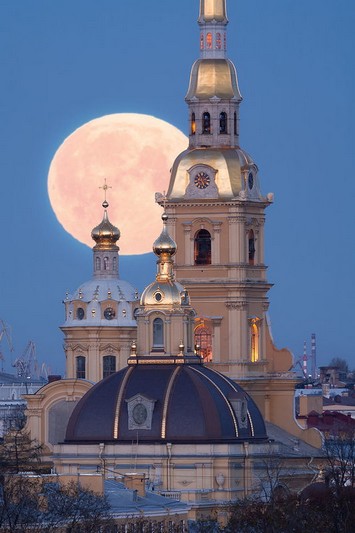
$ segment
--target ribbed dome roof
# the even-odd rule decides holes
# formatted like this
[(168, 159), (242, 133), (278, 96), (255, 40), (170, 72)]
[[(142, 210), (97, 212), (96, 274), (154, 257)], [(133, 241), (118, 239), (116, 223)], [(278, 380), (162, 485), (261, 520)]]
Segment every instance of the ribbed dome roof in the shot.
[(177, 443), (236, 442), (240, 440), (266, 439), (266, 432), (264, 422), (260, 412), (253, 401), (242, 388), (226, 377), (200, 364), (138, 364), (127, 367), (97, 384), (86, 393), (74, 410), (67, 427), (66, 442), (131, 442), (138, 439), (144, 443), (167, 442)]

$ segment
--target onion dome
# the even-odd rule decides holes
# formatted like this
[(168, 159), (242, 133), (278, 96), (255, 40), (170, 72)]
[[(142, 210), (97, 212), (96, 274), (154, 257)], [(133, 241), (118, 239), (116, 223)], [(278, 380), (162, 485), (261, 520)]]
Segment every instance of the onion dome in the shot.
[(172, 258), (175, 254), (177, 249), (177, 245), (168, 232), (167, 223), (168, 217), (165, 213), (162, 215), (163, 225), (163, 231), (153, 245), (153, 252), (158, 256), (156, 281), (147, 286), (143, 292), (140, 303), (144, 306), (147, 305), (158, 305), (162, 306), (173, 305), (181, 305), (182, 295), (184, 291), (184, 287), (174, 279), (173, 264)]
[(103, 218), (100, 224), (93, 229), (91, 234), (92, 238), (96, 243), (94, 249), (99, 250), (111, 249), (114, 247), (117, 249), (116, 243), (120, 237), (120, 233), (119, 229), (112, 224), (108, 219), (107, 208), (109, 204), (106, 201), (102, 204), (105, 210)]
[(262, 441), (267, 438), (264, 421), (260, 412), (253, 400), (241, 387), (228, 378), (217, 372), (200, 364), (140, 364), (129, 366), (101, 381), (86, 393), (75, 408), (68, 423), (65, 442), (70, 443), (91, 442), (95, 443), (108, 442), (124, 443), (135, 441), (139, 431), (139, 442), (151, 444), (159, 442), (184, 443), (237, 443), (243, 441)]
[[(109, 221), (107, 213), (108, 203), (105, 199), (102, 204), (104, 211), (102, 222), (92, 230), (91, 234), (96, 244), (93, 248), (93, 275), (92, 279), (84, 283), (72, 294), (67, 293), (64, 301), (66, 312), (64, 327), (77, 327), (88, 326), (97, 327), (106, 326), (115, 327), (119, 326), (136, 327), (136, 321), (133, 314), (138, 298), (138, 292), (129, 282), (119, 279), (119, 247), (115, 244), (120, 236), (120, 230)], [(104, 190), (105, 194), (108, 187), (105, 180)]]
[(153, 245), (153, 252), (159, 257), (162, 255), (166, 254), (171, 257), (176, 254), (177, 247), (176, 243), (171, 237), (168, 232), (167, 225), (168, 216), (164, 213), (162, 216), (163, 224), (163, 229), (161, 234), (156, 240)]

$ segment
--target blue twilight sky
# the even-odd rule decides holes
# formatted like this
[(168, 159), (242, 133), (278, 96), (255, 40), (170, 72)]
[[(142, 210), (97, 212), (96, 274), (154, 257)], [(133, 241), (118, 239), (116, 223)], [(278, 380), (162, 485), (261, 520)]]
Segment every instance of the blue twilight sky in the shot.
[[(198, 0), (0, 0), (0, 153), (1, 205), (0, 318), (11, 326), (16, 357), (31, 339), (36, 343), (38, 360), (47, 362), (53, 372), (64, 372), (63, 338), (58, 328), (64, 317), (62, 301), (67, 289), (73, 290), (91, 276), (91, 250), (76, 241), (62, 229), (51, 209), (46, 187), (48, 167), (57, 148), (72, 131), (89, 120), (109, 113), (130, 112), (150, 114), (167, 121), (187, 133), (187, 108), (184, 101), (191, 64), (198, 56)], [(235, 62), (244, 99), (241, 109), (241, 144), (259, 165), (263, 193), (275, 192), (275, 203), (267, 211), (266, 240), (266, 260), (269, 267), (268, 279), (276, 285), (270, 292), (272, 329), (278, 347), (288, 346), (297, 357), (303, 352), (303, 340), (309, 341), (312, 332), (316, 333), (318, 363), (325, 364), (334, 356), (344, 357), (355, 368), (354, 280), (355, 266), (354, 222), (355, 178), (354, 100), (355, 90), (355, 0), (229, 0), (228, 56)], [(121, 258), (121, 276), (142, 289), (155, 275), (155, 259), (148, 254)], [(1, 347), (7, 358), (6, 369), (10, 369), (10, 355), (4, 340)]]

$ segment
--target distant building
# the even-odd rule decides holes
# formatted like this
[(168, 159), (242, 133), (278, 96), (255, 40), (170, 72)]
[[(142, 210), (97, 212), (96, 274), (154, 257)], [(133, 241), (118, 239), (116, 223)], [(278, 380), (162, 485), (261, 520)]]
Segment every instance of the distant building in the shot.
[(40, 388), (48, 382), (43, 379), (34, 379), (26, 380), (26, 379), (12, 374), (1, 372), (0, 375), (0, 438), (11, 428), (16, 428), (22, 426), (25, 420), (25, 414), (26, 402), (23, 398), (24, 395), (33, 394)]

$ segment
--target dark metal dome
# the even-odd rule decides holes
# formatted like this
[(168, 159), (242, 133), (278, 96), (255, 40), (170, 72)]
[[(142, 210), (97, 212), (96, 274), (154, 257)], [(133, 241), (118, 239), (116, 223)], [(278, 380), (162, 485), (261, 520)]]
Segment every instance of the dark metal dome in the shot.
[(131, 442), (136, 439), (144, 443), (167, 442), (177, 443), (234, 442), (249, 440), (263, 440), (267, 438), (263, 418), (255, 403), (242, 388), (225, 376), (200, 364), (139, 364), (129, 366), (98, 383), (86, 393), (74, 410), (68, 424), (65, 442)]

